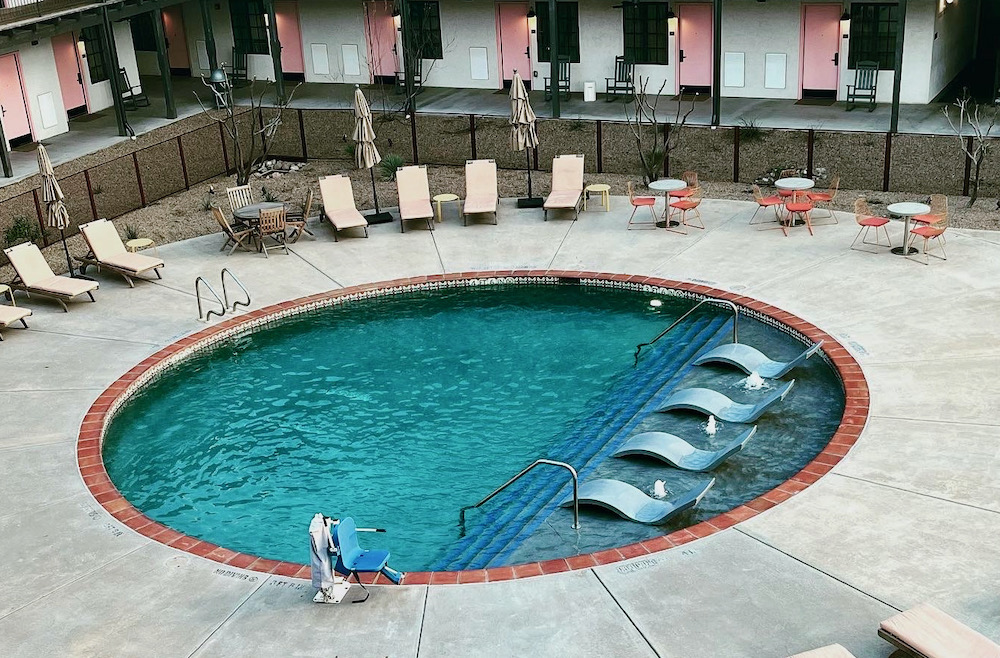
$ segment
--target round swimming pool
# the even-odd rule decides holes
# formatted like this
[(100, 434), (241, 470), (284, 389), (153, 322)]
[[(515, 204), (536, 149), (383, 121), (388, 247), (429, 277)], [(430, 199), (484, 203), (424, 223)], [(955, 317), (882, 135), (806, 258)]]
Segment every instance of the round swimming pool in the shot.
[[(361, 537), (363, 543), (390, 548), (394, 567), (405, 570), (460, 570), (563, 557), (637, 542), (718, 515), (777, 486), (812, 460), (837, 429), (844, 409), (843, 387), (830, 365), (816, 356), (790, 375), (797, 383), (788, 398), (758, 421), (758, 433), (746, 448), (709, 475), (679, 471), (656, 461), (609, 457), (627, 437), (641, 431), (669, 431), (706, 450), (723, 446), (747, 426), (722, 423), (715, 435), (706, 434), (704, 417), (686, 413), (654, 413), (658, 403), (673, 390), (706, 385), (742, 402), (760, 399), (768, 390), (744, 391), (744, 375), (731, 369), (691, 365), (695, 356), (732, 338), (731, 312), (707, 304), (633, 364), (634, 346), (653, 337), (694, 303), (682, 297), (602, 287), (550, 284), (462, 286), (382, 295), (306, 312), (237, 334), (175, 364), (140, 389), (116, 413), (105, 434), (102, 457), (111, 479), (127, 500), (151, 518), (188, 535), (249, 554), (293, 562), (308, 562), (307, 525), (313, 513), (354, 517), (360, 526), (384, 527), (388, 533)], [(460, 512), (541, 456), (566, 461), (580, 470), (581, 480), (604, 477), (626, 481), (651, 494), (658, 479), (672, 496), (714, 476), (718, 482), (698, 507), (663, 526), (644, 526), (589, 507), (581, 510), (581, 529), (572, 530), (572, 513), (557, 506), (569, 490), (565, 471), (537, 469), (481, 509)], [(741, 315), (739, 339), (780, 360), (794, 357), (804, 345), (780, 329)]]

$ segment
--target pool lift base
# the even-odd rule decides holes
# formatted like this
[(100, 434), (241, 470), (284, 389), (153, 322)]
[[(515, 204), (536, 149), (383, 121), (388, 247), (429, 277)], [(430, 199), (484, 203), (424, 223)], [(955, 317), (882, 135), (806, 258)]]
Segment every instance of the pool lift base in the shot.
[(336, 577), (334, 585), (330, 587), (319, 589), (313, 599), (314, 603), (336, 604), (341, 602), (350, 590), (351, 585), (343, 579)]

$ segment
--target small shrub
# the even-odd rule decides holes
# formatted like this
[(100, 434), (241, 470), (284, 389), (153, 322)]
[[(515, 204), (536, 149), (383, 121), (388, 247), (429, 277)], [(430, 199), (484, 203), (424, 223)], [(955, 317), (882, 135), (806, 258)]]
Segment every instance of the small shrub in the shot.
[(404, 166), (405, 162), (402, 156), (395, 154), (387, 154), (382, 159), (378, 166), (383, 180), (388, 182), (395, 181), (397, 168)]
[(125, 241), (137, 239), (141, 236), (140, 235), (138, 227), (134, 224), (126, 223), (123, 228), (124, 232)]
[(96, 183), (92, 185), (91, 190), (93, 195), (103, 194), (103, 189), (101, 185), (98, 183)]
[(764, 138), (765, 132), (758, 124), (756, 119), (752, 119), (740, 118), (739, 123), (741, 143), (751, 143), (760, 141)]
[(202, 199), (201, 203), (201, 207), (203, 211), (211, 211), (213, 204), (213, 200), (211, 194), (206, 194)]
[(24, 216), (16, 216), (11, 225), (4, 231), (4, 238), (5, 246), (9, 247), (26, 242), (35, 242), (41, 238), (41, 232), (37, 223)]
[(344, 154), (346, 158), (351, 161), (355, 161), (356, 153), (356, 144), (353, 142), (348, 142), (344, 147)]
[(272, 192), (265, 187), (267, 186), (262, 186), (261, 189), (262, 198), (267, 202), (278, 202), (279, 200), (277, 196)]
[(575, 119), (568, 124), (568, 130), (572, 132), (577, 132), (585, 130), (587, 125), (584, 121), (579, 119)]

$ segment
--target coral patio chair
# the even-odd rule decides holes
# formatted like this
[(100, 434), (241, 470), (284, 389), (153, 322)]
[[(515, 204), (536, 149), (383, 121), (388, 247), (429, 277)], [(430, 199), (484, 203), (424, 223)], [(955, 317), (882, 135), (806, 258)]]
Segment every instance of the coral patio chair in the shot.
[(775, 216), (775, 221), (780, 221), (779, 209), (783, 205), (784, 201), (777, 195), (773, 195), (768, 197), (764, 197), (759, 186), (755, 184), (753, 186), (753, 194), (754, 200), (758, 203), (758, 207), (755, 211), (750, 220), (750, 225), (755, 225), (754, 221), (761, 209), (769, 207), (773, 209)]
[(219, 251), (223, 251), (231, 242), (233, 246), (228, 255), (231, 255), (238, 248), (248, 251), (253, 250), (246, 240), (252, 239), (252, 229), (244, 224), (235, 222), (231, 226), (220, 208), (213, 206), (212, 209), (213, 215), (222, 230), (227, 237), (226, 241)]
[(805, 196), (819, 208), (819, 204), (824, 204), (823, 210), (825, 210), (834, 221), (835, 224), (839, 223), (832, 209), (832, 203), (835, 199), (839, 191), (840, 181), (840, 176), (834, 176), (831, 180), (828, 189), (824, 192), (808, 192)]
[(911, 217), (911, 222), (928, 225), (938, 223), (942, 217), (947, 217), (948, 213), (948, 199), (947, 195), (941, 194), (932, 194), (929, 201), (930, 209), (930, 213), (923, 215), (918, 215)]
[(84, 275), (87, 265), (94, 265), (99, 272), (103, 267), (119, 274), (128, 282), (130, 287), (134, 287), (133, 279), (152, 270), (158, 278), (162, 278), (159, 270), (164, 267), (164, 261), (159, 258), (137, 253), (130, 253), (126, 248), (112, 222), (105, 219), (100, 219), (80, 226), (80, 230), (89, 248), (89, 252), (83, 257), (76, 258), (81, 262), (80, 273)]
[(291, 229), (288, 237), (291, 243), (296, 243), (303, 233), (313, 236), (313, 234), (307, 227), (307, 221), (312, 218), (311, 213), (314, 197), (313, 191), (311, 188), (307, 191), (304, 204), (298, 209), (294, 209), (286, 210), (286, 226)]
[[(627, 189), (631, 205), (633, 205), (633, 212), (628, 221), (627, 229), (631, 229), (634, 226), (639, 226), (652, 228), (656, 229), (656, 214), (654, 208), (656, 201), (656, 197), (652, 196), (636, 196), (634, 193), (633, 185), (630, 180), (627, 184)], [(651, 214), (652, 222), (634, 222), (632, 221), (639, 207), (644, 207), (648, 208)]]
[[(15, 302), (13, 292), (8, 286), (0, 284), (0, 294), (10, 298), (10, 305), (0, 304), (0, 328), (5, 328), (14, 323), (20, 321), (24, 328), (28, 328), (25, 318), (32, 315), (32, 311), (26, 308), (18, 307)], [(0, 334), (0, 341), (4, 340), (1, 332)]]
[(584, 190), (583, 178), (584, 168), (584, 156), (579, 154), (557, 156), (553, 159), (551, 191), (543, 205), (544, 217), (546, 221), (549, 210), (574, 210), (574, 221), (578, 218)]
[[(855, 217), (857, 224), (861, 227), (858, 234), (851, 245), (851, 249), (873, 253), (877, 253), (878, 247), (882, 246), (879, 241), (878, 233), (880, 227), (887, 237), (887, 248), (891, 248), (891, 243), (887, 229), (887, 225), (890, 220), (885, 217), (877, 216), (873, 215), (865, 198), (861, 197), (855, 200), (854, 211)], [(876, 237), (875, 250), (867, 250), (856, 246), (860, 239), (862, 244), (872, 245), (874, 244), (866, 241), (868, 232), (873, 228), (875, 229)]]
[(275, 244), (274, 248), (282, 248), (288, 255), (286, 228), (286, 211), (283, 206), (277, 208), (260, 210), (259, 224), (254, 229), (260, 248), (268, 258), (266, 239), (271, 239)]
[(339, 241), (338, 232), (352, 228), (363, 228), (367, 239), (368, 235), (368, 222), (362, 214), (356, 208), (352, 184), (349, 177), (341, 175), (332, 175), (320, 179), (319, 184), (323, 207), (322, 215), (328, 220), (333, 228), (335, 241)]
[[(689, 226), (694, 228), (705, 229), (700, 213), (699, 206), (702, 201), (701, 190), (699, 186), (693, 188), (689, 188), (691, 193), (689, 196), (672, 201), (669, 205), (671, 210), (667, 218), (666, 229), (672, 231), (686, 234), (686, 230), (678, 230), (670, 228), (670, 217), (680, 212), (681, 217), (680, 222), (680, 226), (684, 228)], [(693, 213), (694, 217), (698, 220), (699, 224), (689, 224), (688, 219), (689, 213)]]
[[(948, 225), (948, 215), (946, 211), (945, 213), (936, 217), (937, 221), (927, 224), (920, 225), (910, 230), (910, 237), (906, 247), (912, 246), (913, 241), (918, 237), (923, 239), (923, 245), (921, 250), (924, 255), (923, 264), (929, 264), (929, 256), (933, 256), (942, 260), (947, 260), (947, 256), (944, 249), (945, 245), (944, 233)], [(930, 252), (928, 249), (931, 239), (937, 242), (940, 255)], [(907, 249), (907, 257), (913, 259), (909, 254), (909, 249)]]
[(412, 220), (425, 220), (429, 230), (434, 231), (433, 219), (434, 215), (432, 207), (426, 165), (412, 165), (399, 168), (396, 175), (396, 182), (399, 201), (399, 205), (401, 232), (405, 232), (405, 222)]
[[(796, 169), (784, 169), (779, 173), (778, 179), (799, 177), (801, 173)], [(790, 190), (778, 190), (778, 195), (784, 198), (793, 196), (794, 191)]]
[(688, 187), (668, 192), (668, 197), (677, 198), (683, 198), (691, 196), (694, 189), (699, 187), (699, 181), (697, 172), (693, 171), (685, 171), (680, 178), (687, 184)]
[(498, 186), (497, 179), (497, 169), (495, 161), (491, 160), (470, 160), (466, 162), (465, 172), (466, 176), (466, 191), (465, 200), (462, 211), (463, 215), (463, 225), (467, 225), (469, 215), (486, 214), (493, 213), (494, 224), (497, 224)]
[(28, 295), (35, 294), (53, 299), (61, 305), (64, 311), (69, 312), (66, 302), (85, 294), (94, 302), (93, 292), (99, 288), (99, 283), (93, 280), (56, 276), (52, 271), (41, 252), (35, 244), (28, 242), (5, 249), (4, 252), (15, 271), (16, 277), (8, 286), (13, 289), (25, 291)]
[(811, 222), (811, 215), (815, 205), (809, 200), (807, 195), (801, 192), (795, 192), (785, 203), (785, 208), (789, 215), (786, 223), (782, 223), (782, 229), (787, 237), (787, 228), (795, 225), (796, 217), (800, 218), (806, 225), (810, 235), (814, 235)]
[(226, 189), (226, 193), (228, 200), (231, 213), (240, 209), (255, 203), (250, 185), (244, 185)]

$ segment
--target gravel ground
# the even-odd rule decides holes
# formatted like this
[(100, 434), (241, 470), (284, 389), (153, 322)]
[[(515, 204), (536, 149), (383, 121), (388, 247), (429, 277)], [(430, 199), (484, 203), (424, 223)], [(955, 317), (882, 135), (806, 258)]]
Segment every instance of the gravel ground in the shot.
[[(227, 208), (225, 188), (235, 184), (233, 177), (218, 177), (114, 219), (123, 236), (126, 225), (135, 227), (140, 236), (152, 238), (159, 245), (216, 232), (218, 228), (207, 205), (212, 204)], [(278, 198), (303, 203), (308, 186), (312, 186), (318, 204), (319, 198), (318, 177), (335, 173), (350, 173), (357, 205), (362, 210), (373, 208), (369, 172), (356, 170), (351, 162), (340, 160), (312, 160), (300, 170), (271, 178), (255, 177), (251, 182), (256, 198), (260, 199), (262, 186)], [(997, 198), (980, 198), (970, 210), (967, 197), (950, 197), (950, 226), (961, 228), (1000, 230), (1000, 215)], [(833, 205), (836, 210), (850, 211), (857, 196), (865, 196), (877, 214), (889, 203), (917, 200), (912, 194), (862, 190), (841, 190)], [(464, 167), (431, 165), (428, 170), (431, 195), (449, 192), (464, 195)], [(702, 181), (705, 198), (721, 198), (749, 201), (753, 199), (750, 185), (727, 182)], [(500, 170), (498, 183), (500, 197), (524, 196), (527, 190), (524, 171)], [(624, 175), (587, 173), (584, 184), (603, 182), (611, 185), (612, 195), (626, 195), (626, 182), (637, 178)], [(397, 206), (395, 183), (382, 181), (376, 170), (376, 188), (381, 207)], [(66, 260), (61, 244), (55, 243), (42, 251), (56, 273), (66, 273)], [(543, 195), (549, 189), (550, 173), (532, 172), (533, 189), (536, 195)], [(82, 255), (87, 251), (82, 236), (76, 235), (67, 240), (72, 255)], [(9, 281), (14, 275), (9, 265), (0, 268), (0, 281)]]

